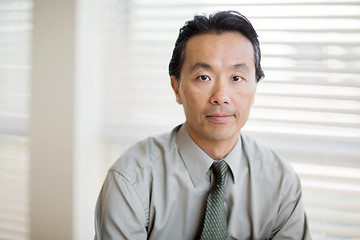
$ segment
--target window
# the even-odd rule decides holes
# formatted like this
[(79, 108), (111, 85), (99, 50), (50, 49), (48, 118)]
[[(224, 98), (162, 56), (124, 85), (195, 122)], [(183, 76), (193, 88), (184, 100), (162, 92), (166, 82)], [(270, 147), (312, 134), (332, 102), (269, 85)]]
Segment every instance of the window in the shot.
[(32, 1), (28, 0), (16, 0), (6, 1), (0, 1), (0, 110), (0, 220), (0, 239), (27, 239), (29, 231), (29, 188), (28, 184), (29, 156), (28, 124), (29, 112), (29, 91), (31, 66), (30, 59), (30, 53), (32, 26)]
[(244, 131), (273, 148), (291, 162), (302, 179), (306, 209), (312, 233), (314, 239), (352, 239), (360, 237), (360, 122), (360, 1), (309, 1), (305, 0), (291, 1), (224, 1), (200, 0), (192, 1), (128, 0), (103, 1), (102, 23), (103, 39), (104, 104), (103, 125), (105, 134), (113, 160), (119, 155), (122, 150), (136, 141), (149, 135), (169, 130), (184, 121), (182, 108), (176, 104), (169, 82), (167, 67), (179, 28), (196, 13), (208, 13), (219, 10), (237, 10), (249, 18), (258, 32), (262, 51), (262, 63), (266, 77), (258, 85), (257, 97), (249, 120)]

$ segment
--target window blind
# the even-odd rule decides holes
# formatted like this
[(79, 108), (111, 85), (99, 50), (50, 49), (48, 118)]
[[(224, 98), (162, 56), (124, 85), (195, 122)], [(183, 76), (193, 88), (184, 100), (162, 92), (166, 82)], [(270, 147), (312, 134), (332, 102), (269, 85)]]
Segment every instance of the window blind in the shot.
[(102, 2), (103, 65), (104, 79), (104, 106), (103, 123), (104, 131), (113, 160), (120, 154), (122, 150), (136, 141), (151, 134), (167, 131), (184, 121), (182, 107), (177, 105), (170, 86), (167, 68), (179, 28), (196, 13), (209, 13), (220, 10), (238, 10), (250, 19), (258, 33), (262, 51), (262, 64), (266, 77), (258, 85), (256, 99), (248, 122), (243, 130), (265, 144), (273, 148), (292, 163), (302, 181), (305, 206), (307, 212), (313, 239), (353, 239), (360, 238), (360, 130), (360, 1), (308, 1), (304, 0), (292, 1), (269, 0), (265, 1), (228, 1), (194, 0), (190, 1), (130, 0), (109, 0)]
[(27, 137), (27, 133), (29, 96), (29, 86), (31, 65), (30, 64), (30, 55), (32, 20), (32, 1), (28, 0), (2, 0), (0, 3), (0, 193), (0, 239), (28, 239), (29, 229), (29, 181), (28, 177), (29, 163), (29, 141)]

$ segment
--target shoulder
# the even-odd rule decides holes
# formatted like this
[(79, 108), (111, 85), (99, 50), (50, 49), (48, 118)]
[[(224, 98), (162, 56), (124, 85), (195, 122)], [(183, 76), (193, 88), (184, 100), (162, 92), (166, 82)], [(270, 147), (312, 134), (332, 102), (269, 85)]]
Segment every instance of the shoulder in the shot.
[(243, 149), (245, 153), (251, 162), (259, 164), (267, 164), (271, 165), (275, 167), (284, 168), (292, 171), (292, 168), (288, 162), (270, 148), (257, 141), (249, 136), (245, 134), (241, 134), (242, 143), (243, 145)]
[(291, 182), (298, 181), (298, 178), (295, 172), (289, 162), (282, 157), (276, 153), (270, 148), (262, 144), (245, 134), (241, 134), (241, 137), (243, 146), (243, 150), (248, 162), (250, 168), (252, 172), (256, 174), (260, 174), (266, 178), (274, 180), (277, 179), (288, 182), (290, 184)]
[(171, 151), (176, 147), (174, 138), (179, 127), (176, 127), (172, 132), (166, 133), (161, 134), (148, 137), (147, 138), (136, 143), (127, 149), (117, 160), (110, 169), (110, 171), (114, 171), (118, 173), (131, 182), (137, 178), (142, 175), (146, 175), (146, 172), (151, 172), (152, 168), (157, 164), (161, 164), (165, 154), (167, 151)]

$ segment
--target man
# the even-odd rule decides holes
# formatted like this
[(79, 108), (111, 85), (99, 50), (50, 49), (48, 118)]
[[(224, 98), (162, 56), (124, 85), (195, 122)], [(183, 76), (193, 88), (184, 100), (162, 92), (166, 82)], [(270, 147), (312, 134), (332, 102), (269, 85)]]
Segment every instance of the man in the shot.
[(95, 239), (311, 239), (302, 203), (302, 196), (300, 182), (290, 165), (271, 151), (241, 133), (241, 129), (247, 121), (256, 90), (257, 82), (264, 76), (260, 63), (261, 56), (257, 35), (250, 22), (238, 12), (225, 11), (208, 16), (197, 16), (192, 20), (187, 22), (180, 31), (169, 66), (169, 72), (173, 89), (178, 103), (183, 105), (186, 118), (186, 123), (177, 127), (170, 133), (149, 138), (136, 144), (124, 153), (108, 172), (96, 206)]

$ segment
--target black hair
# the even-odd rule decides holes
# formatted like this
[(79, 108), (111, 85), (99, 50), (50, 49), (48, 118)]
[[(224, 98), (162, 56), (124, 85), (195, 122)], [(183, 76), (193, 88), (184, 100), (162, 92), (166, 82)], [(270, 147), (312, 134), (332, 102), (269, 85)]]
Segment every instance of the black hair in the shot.
[(209, 15), (208, 17), (204, 15), (196, 15), (193, 20), (187, 21), (184, 26), (180, 30), (169, 65), (169, 76), (175, 76), (178, 82), (180, 81), (180, 76), (181, 70), (184, 60), (186, 42), (193, 36), (205, 33), (211, 33), (220, 34), (226, 32), (238, 32), (244, 35), (252, 43), (254, 50), (254, 54), (256, 74), (256, 78), (257, 82), (265, 76), (260, 64), (261, 56), (260, 46), (257, 33), (248, 19), (241, 14), (235, 11), (221, 11)]

